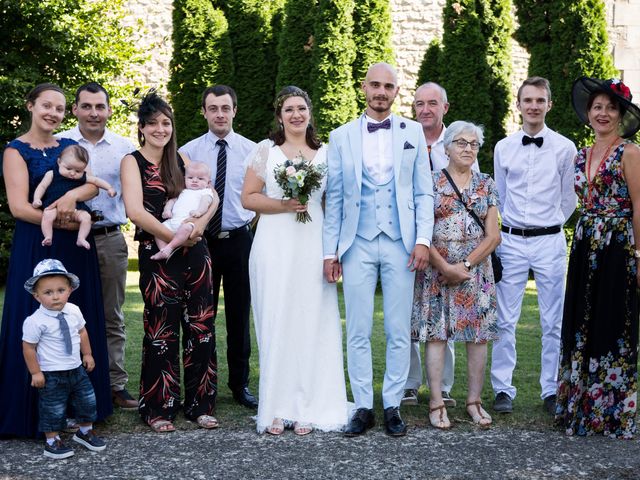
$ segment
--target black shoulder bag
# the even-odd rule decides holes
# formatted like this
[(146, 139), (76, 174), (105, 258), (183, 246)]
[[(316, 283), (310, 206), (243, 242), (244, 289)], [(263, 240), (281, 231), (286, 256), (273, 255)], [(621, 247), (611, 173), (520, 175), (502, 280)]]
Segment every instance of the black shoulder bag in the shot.
[[(484, 225), (477, 215), (473, 210), (469, 208), (463, 200), (460, 192), (449, 174), (446, 169), (442, 169), (443, 174), (444, 174), (452, 187), (454, 191), (457, 195), (459, 200), (463, 205), (468, 213), (482, 229), (485, 233), (485, 229)], [(503, 268), (502, 263), (500, 259), (495, 252), (491, 252), (491, 260), (495, 283), (497, 283), (501, 280), (502, 276)]]

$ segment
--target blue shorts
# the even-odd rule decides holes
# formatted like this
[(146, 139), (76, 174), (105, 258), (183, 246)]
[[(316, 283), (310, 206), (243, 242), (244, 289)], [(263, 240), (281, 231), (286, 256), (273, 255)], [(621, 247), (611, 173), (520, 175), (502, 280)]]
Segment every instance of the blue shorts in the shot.
[(83, 366), (80, 366), (72, 370), (43, 372), (45, 379), (45, 386), (39, 390), (39, 431), (44, 432), (62, 431), (66, 427), (67, 407), (70, 400), (77, 423), (85, 423), (94, 422), (97, 416), (96, 407), (96, 399), (93, 387)]

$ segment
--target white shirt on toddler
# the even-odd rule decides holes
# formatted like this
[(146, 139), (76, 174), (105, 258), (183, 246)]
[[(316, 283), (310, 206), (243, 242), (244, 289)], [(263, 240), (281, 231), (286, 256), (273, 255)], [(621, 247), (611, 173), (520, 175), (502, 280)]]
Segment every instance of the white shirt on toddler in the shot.
[(79, 331), (84, 327), (86, 323), (78, 306), (68, 302), (62, 310), (68, 325), (72, 346), (72, 354), (67, 354), (58, 316), (60, 312), (47, 309), (41, 305), (33, 314), (25, 319), (23, 326), (23, 335), (22, 340), (28, 343), (36, 344), (37, 359), (42, 371), (65, 371), (75, 369), (81, 365)]

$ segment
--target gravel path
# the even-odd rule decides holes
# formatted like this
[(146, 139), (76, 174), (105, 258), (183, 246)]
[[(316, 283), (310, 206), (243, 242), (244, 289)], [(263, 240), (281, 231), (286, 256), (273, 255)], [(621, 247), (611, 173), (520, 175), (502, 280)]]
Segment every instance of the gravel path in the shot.
[(414, 478), (461, 479), (640, 479), (640, 443), (599, 437), (581, 438), (567, 437), (557, 432), (538, 432), (500, 428), (484, 431), (462, 428), (446, 432), (413, 427), (405, 438), (397, 439), (387, 437), (380, 428), (376, 428), (363, 437), (348, 439), (339, 434), (316, 432), (300, 439), (288, 430), (282, 437), (260, 436), (249, 430), (220, 429), (215, 431), (191, 430), (162, 435), (147, 433), (118, 434), (109, 436), (105, 452), (93, 453), (74, 443), (75, 456), (64, 460), (50, 460), (42, 456), (42, 442), (14, 440), (0, 440), (0, 479), (204, 479), (279, 479), (308, 478), (319, 479), (358, 478), (410, 479)]

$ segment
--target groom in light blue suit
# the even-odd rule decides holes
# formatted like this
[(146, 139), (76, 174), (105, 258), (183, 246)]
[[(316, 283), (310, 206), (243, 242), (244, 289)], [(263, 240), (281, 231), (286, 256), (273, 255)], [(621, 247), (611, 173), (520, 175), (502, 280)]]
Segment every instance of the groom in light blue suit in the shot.
[(420, 123), (391, 114), (391, 106), (398, 92), (397, 74), (391, 65), (381, 63), (370, 66), (362, 86), (368, 105), (363, 116), (331, 132), (328, 151), (328, 177), (323, 238), (325, 276), (329, 282), (336, 282), (342, 273), (346, 312), (348, 369), (356, 411), (345, 431), (345, 436), (361, 435), (374, 425), (371, 347), (370, 343), (376, 285), (380, 276), (383, 293), (384, 326), (386, 338), (386, 368), (383, 385), (384, 420), (386, 433), (393, 436), (406, 435), (406, 427), (399, 414), (399, 407), (408, 373), (410, 354), (410, 320), (415, 272), (424, 270), (428, 264), (433, 225), (433, 191), (425, 138)]

